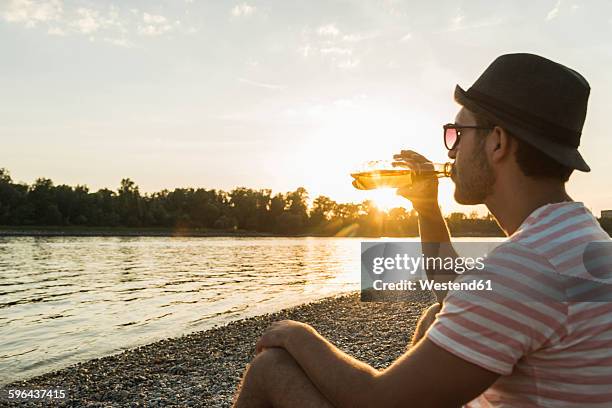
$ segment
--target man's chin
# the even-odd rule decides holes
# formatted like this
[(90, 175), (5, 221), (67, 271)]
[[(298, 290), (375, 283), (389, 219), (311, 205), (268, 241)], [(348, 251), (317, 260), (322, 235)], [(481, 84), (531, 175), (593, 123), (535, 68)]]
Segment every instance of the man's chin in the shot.
[(470, 196), (470, 195), (463, 192), (456, 186), (454, 193), (454, 198), (457, 203), (463, 205), (474, 205), (483, 204), (484, 200), (474, 196)]

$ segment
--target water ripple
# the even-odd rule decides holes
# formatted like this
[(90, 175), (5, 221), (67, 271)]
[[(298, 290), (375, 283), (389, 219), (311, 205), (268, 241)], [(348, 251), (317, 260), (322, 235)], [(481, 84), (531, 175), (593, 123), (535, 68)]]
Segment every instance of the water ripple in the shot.
[(360, 240), (343, 238), (195, 238), (133, 237), (0, 237), (0, 384), (59, 368), (89, 358), (97, 357), (166, 337), (177, 336), (196, 330), (201, 330), (239, 318), (262, 313), (344, 291), (358, 289)]

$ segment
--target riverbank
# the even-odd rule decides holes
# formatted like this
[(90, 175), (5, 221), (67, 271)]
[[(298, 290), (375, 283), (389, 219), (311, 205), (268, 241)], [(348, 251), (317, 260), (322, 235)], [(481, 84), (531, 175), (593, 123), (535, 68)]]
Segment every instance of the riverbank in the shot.
[(59, 227), (43, 226), (39, 227), (35, 226), (29, 227), (10, 227), (2, 226), (0, 229), (0, 237), (17, 237), (21, 236), (50, 237), (64, 236), (69, 237), (162, 237), (270, 237), (275, 236), (274, 234), (240, 230), (234, 231), (230, 231), (206, 229), (183, 229), (161, 228), (137, 228), (115, 227)]
[[(410, 302), (384, 303), (360, 303), (358, 293), (333, 297), (273, 313), (233, 322), (227, 325), (173, 339), (164, 340), (106, 357), (92, 360), (24, 381), (13, 383), (2, 388), (65, 388), (67, 395), (66, 400), (55, 400), (53, 405), (72, 407), (175, 406), (228, 407), (246, 365), (252, 358), (256, 341), (272, 321), (290, 319), (308, 322), (323, 335), (347, 353), (368, 363), (377, 368), (384, 368), (402, 354), (408, 344), (419, 316), (433, 300), (427, 294), (416, 292)], [(43, 403), (20, 403), (13, 406), (49, 406), (48, 400)]]
[[(285, 235), (242, 230), (188, 229), (154, 228), (97, 227), (62, 227), (38, 226), (26, 227), (0, 226), (0, 237), (118, 237), (238, 237), (330, 237), (334, 235), (318, 234), (305, 234)], [(464, 232), (460, 234), (453, 234), (453, 237), (504, 237), (502, 233)], [(365, 239), (372, 238), (380, 238), (375, 236), (352, 236)], [(419, 236), (405, 236), (405, 238), (415, 238)]]

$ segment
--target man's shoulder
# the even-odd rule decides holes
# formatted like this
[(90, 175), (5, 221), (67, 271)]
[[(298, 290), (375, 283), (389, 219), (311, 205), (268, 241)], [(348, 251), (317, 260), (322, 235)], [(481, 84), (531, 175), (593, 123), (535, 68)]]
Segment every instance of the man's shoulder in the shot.
[[(587, 280), (598, 286), (594, 289), (607, 289), (611, 282), (601, 277), (607, 273), (612, 273), (612, 240), (588, 209), (581, 203), (559, 203), (542, 207), (534, 212), (513, 236), (493, 250), (485, 259), (485, 269), (494, 276), (499, 275), (505, 278), (516, 278), (529, 286), (529, 290), (537, 288), (543, 292), (558, 291), (558, 296), (565, 296), (566, 289), (578, 285), (585, 285)], [(605, 283), (606, 287), (599, 287)]]
[(512, 245), (518, 245), (544, 257), (549, 259), (559, 253), (576, 246), (587, 244), (594, 241), (610, 241), (610, 237), (601, 227), (598, 221), (582, 202), (564, 202), (550, 204), (540, 207), (534, 211), (528, 216), (517, 230), (508, 240), (505, 244)]

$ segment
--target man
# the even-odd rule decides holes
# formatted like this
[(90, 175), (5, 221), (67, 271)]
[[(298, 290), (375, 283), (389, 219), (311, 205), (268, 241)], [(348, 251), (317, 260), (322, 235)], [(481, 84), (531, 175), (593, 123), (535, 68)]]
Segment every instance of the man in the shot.
[[(586, 113), (589, 85), (579, 73), (537, 55), (511, 54), (497, 58), (467, 92), (457, 86), (454, 97), (462, 106), (453, 124), (444, 126), (445, 143), (454, 162), (452, 178), (456, 186), (455, 199), (461, 204), (485, 204), (509, 238), (486, 257), (485, 271), (497, 277), (506, 289), (526, 299), (507, 297), (508, 291), (464, 295), (452, 291), (422, 316), (411, 349), (382, 372), (343, 353), (306, 324), (288, 320), (274, 323), (259, 340), (256, 347), (257, 356), (248, 367), (234, 405), (240, 407), (456, 407), (464, 404), (483, 407), (612, 407), (612, 302), (595, 302), (578, 290), (584, 282), (604, 282), (611, 277), (608, 258), (590, 270), (586, 257), (593, 243), (610, 244), (610, 239), (582, 203), (572, 201), (564, 187), (573, 170), (590, 171), (577, 149)], [(422, 242), (451, 242), (437, 202), (437, 180), (431, 178), (397, 192), (411, 200), (418, 214)], [(396, 155), (396, 165), (427, 166), (427, 159), (410, 150)], [(610, 294), (606, 285), (595, 287), (597, 293)]]

